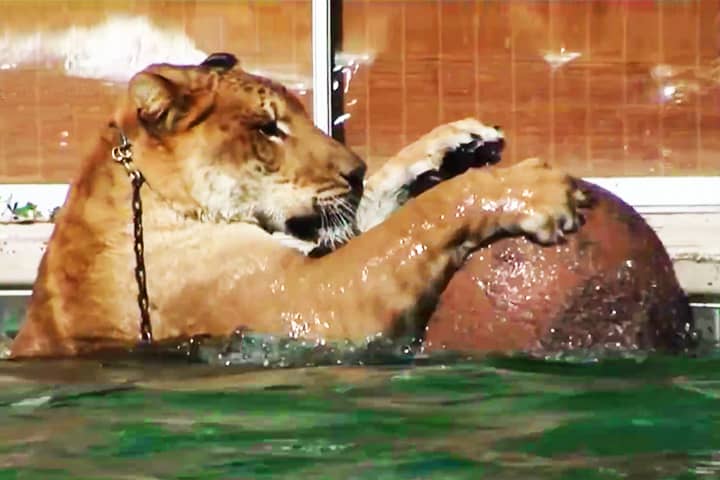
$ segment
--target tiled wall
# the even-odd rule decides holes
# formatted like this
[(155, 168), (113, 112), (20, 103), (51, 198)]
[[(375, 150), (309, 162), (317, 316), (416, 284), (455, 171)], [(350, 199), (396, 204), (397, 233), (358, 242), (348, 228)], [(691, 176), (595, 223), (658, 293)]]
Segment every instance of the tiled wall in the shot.
[[(375, 165), (436, 124), (471, 115), (504, 128), (509, 140), (506, 162), (537, 154), (552, 159), (579, 175), (669, 175), (720, 174), (720, 82), (718, 0), (343, 0), (343, 52), (370, 57), (354, 72), (344, 99), (349, 118), (345, 123), (347, 143)], [(176, 1), (142, 0), (60, 1), (4, 0), (0, 12), (0, 182), (67, 182), (114, 104), (124, 76), (137, 70), (132, 52), (140, 51), (165, 58), (223, 50), (237, 52), (246, 68), (259, 69), (304, 91), (311, 77), (311, 0), (216, 0)], [(310, 91), (301, 98), (310, 106)]]
[[(239, 56), (244, 67), (263, 71), (289, 83), (302, 93), (301, 82), (311, 82), (312, 69), (310, 0), (256, 1), (220, 0), (174, 1), (148, 0), (68, 0), (64, 1), (4, 0), (0, 6), (0, 182), (67, 182), (76, 170), (77, 163), (107, 119), (124, 84), (123, 78), (137, 71), (143, 60), (151, 57), (162, 60), (173, 54), (178, 61), (197, 58), (214, 51), (231, 51)], [(302, 96), (307, 106), (311, 105), (311, 91)]]
[(346, 138), (349, 144), (376, 163), (439, 123), (470, 116), (503, 126), (510, 142), (504, 158), (514, 161), (530, 156), (548, 157), (579, 175), (671, 175), (720, 174), (720, 82), (718, 0), (412, 0), (404, 1), (344, 0), (344, 50), (375, 56), (371, 66), (361, 67), (351, 81), (345, 100), (347, 106)]

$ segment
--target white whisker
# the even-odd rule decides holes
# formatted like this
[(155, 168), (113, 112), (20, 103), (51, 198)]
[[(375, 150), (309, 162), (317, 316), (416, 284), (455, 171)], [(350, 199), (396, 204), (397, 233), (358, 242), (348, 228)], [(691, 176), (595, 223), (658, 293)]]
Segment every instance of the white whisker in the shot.
[(321, 231), (324, 231), (327, 227), (327, 222), (326, 213), (324, 209), (321, 209), (320, 213), (321, 227), (320, 226)]
[(356, 208), (353, 207), (347, 199), (343, 198), (342, 198), (337, 202), (338, 207), (345, 211), (350, 217), (354, 217), (356, 213)]
[(355, 221), (357, 210), (357, 204), (347, 197), (338, 195), (331, 197), (319, 199), (319, 203), (321, 214), (321, 225), (318, 234), (318, 243), (334, 249), (350, 240), (356, 235), (355, 226)]

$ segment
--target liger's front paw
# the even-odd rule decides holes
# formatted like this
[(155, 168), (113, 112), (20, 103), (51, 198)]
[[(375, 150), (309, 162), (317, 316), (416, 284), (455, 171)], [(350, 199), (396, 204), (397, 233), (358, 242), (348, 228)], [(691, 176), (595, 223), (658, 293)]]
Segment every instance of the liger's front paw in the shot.
[(488, 126), (472, 118), (462, 120), (440, 125), (403, 149), (366, 180), (365, 193), (358, 208), (357, 223), (359, 231), (365, 231), (383, 221), (391, 213), (401, 206), (409, 199), (417, 196), (439, 183), (463, 172), (471, 167), (497, 163), (505, 143), (503, 134), (499, 127)]
[(473, 118), (469, 118), (445, 124), (434, 129), (415, 143), (422, 154), (417, 161), (409, 165), (407, 189), (410, 197), (414, 197), (443, 181), (463, 173), (470, 168), (474, 168), (499, 163), (505, 144), (504, 136), (500, 127), (486, 125)]
[(556, 243), (564, 238), (566, 232), (574, 231), (582, 224), (583, 220), (581, 209), (590, 206), (591, 200), (588, 194), (579, 188), (576, 180), (564, 172), (553, 168), (537, 159), (531, 159), (506, 170), (513, 176), (511, 183), (512, 198), (507, 204), (506, 209), (511, 215), (517, 213), (516, 224), (506, 227), (507, 231), (518, 230), (544, 244)]

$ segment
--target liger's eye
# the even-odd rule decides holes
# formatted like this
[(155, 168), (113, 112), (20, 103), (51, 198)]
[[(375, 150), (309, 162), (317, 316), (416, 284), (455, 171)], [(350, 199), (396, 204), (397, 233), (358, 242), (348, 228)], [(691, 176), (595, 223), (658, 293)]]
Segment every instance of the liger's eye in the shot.
[(263, 134), (269, 137), (283, 137), (284, 133), (278, 126), (277, 121), (271, 121), (266, 123), (259, 126), (259, 131)]

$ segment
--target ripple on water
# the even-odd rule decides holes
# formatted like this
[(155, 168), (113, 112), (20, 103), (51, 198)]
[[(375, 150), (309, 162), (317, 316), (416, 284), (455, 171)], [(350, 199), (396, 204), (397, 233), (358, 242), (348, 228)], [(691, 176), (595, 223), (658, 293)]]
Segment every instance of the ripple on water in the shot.
[[(543, 359), (522, 355), (466, 360), (460, 356), (411, 359), (407, 349), (374, 343), (367, 351), (377, 349), (375, 366), (300, 368), (257, 368), (258, 362), (276, 367), (313, 361), (329, 364), (363, 358), (357, 348), (343, 357), (338, 349), (317, 353), (315, 345), (289, 344), (246, 335), (228, 350), (227, 342), (204, 342), (192, 362), (144, 360), (74, 361), (35, 365), (0, 361), (0, 478), (40, 478), (47, 479), (116, 478), (431, 479), (686, 478), (715, 478), (720, 450), (720, 355), (710, 353), (703, 357), (661, 357), (650, 354), (610, 356), (589, 361), (581, 355)], [(235, 355), (244, 347), (246, 356), (226, 368), (201, 363), (202, 356)], [(41, 370), (53, 381), (39, 380)]]

